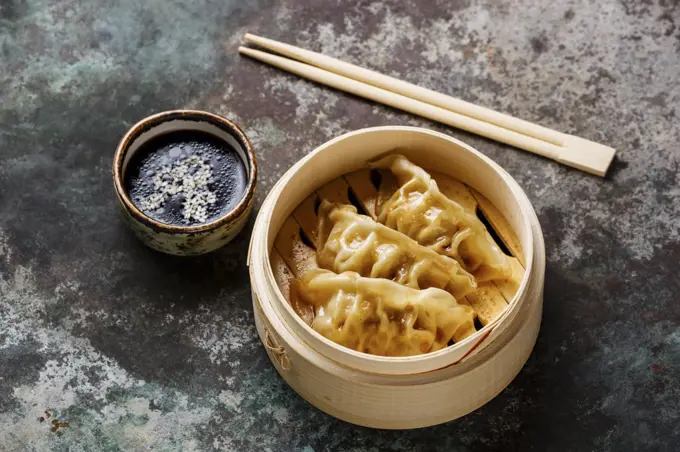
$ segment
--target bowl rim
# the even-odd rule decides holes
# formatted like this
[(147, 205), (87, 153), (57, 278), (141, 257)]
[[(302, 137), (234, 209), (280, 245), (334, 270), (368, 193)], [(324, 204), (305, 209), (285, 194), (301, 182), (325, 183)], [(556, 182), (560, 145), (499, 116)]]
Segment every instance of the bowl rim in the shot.
[[(146, 117), (139, 121), (128, 130), (119, 143), (114, 154), (112, 172), (113, 180), (116, 193), (126, 210), (137, 220), (155, 230), (174, 233), (193, 233), (207, 231), (233, 221), (248, 212), (248, 208), (254, 196), (257, 179), (257, 163), (252, 145), (250, 141), (240, 127), (231, 121), (221, 116), (206, 111), (186, 109), (180, 109), (160, 112)], [(128, 151), (132, 143), (145, 132), (173, 120), (181, 120), (199, 122), (207, 122), (231, 134), (242, 148), (247, 158), (248, 172), (248, 182), (241, 199), (232, 209), (210, 222), (192, 226), (180, 226), (164, 223), (154, 219), (142, 212), (132, 201), (128, 195), (124, 185), (123, 176), (123, 164)], [(183, 128), (177, 130), (196, 130), (192, 128)]]
[[(524, 226), (531, 230), (531, 219), (524, 207), (528, 206), (533, 211), (527, 196), (514, 179), (499, 165), (472, 147), (448, 135), (424, 128), (408, 126), (380, 126), (361, 129), (349, 132), (323, 143), (293, 165), (279, 180), (274, 186), (263, 203), (258, 216), (251, 241), (251, 250), (259, 231), (263, 231), (263, 245), (264, 275), (258, 275), (257, 271), (253, 272), (258, 280), (262, 277), (269, 284), (270, 294), (275, 296), (277, 302), (272, 304), (275, 313), (287, 328), (291, 329), (288, 319), (292, 318), (297, 326), (292, 332), (300, 337), (301, 341), (327, 357), (344, 365), (370, 372), (376, 372), (376, 368), (382, 366), (404, 366), (403, 369), (381, 367), (381, 373), (390, 374), (399, 374), (412, 373), (405, 369), (418, 369), (413, 373), (428, 372), (460, 362), (486, 348), (478, 346), (486, 340), (501, 322), (507, 319), (511, 312), (516, 315), (526, 292), (534, 264), (533, 240), (528, 242), (528, 247), (523, 250), (528, 257), (525, 263), (525, 273), (516, 294), (506, 310), (494, 321), (462, 341), (439, 350), (419, 355), (400, 357), (386, 357), (356, 351), (342, 346), (321, 335), (303, 321), (293, 310), (283, 295), (275, 281), (271, 261), (271, 250), (268, 245), (270, 234), (278, 234), (271, 227), (273, 209), (283, 189), (290, 181), (291, 176), (324, 150), (356, 135), (376, 132), (403, 131), (427, 135), (447, 141), (474, 155), (483, 164), (487, 165), (503, 179), (507, 189), (518, 199), (518, 204), (525, 204), (521, 210)], [(426, 366), (425, 362), (443, 361), (446, 356), (472, 342), (476, 342), (461, 359), (437, 366)], [(279, 306), (284, 309), (286, 315), (280, 311)]]

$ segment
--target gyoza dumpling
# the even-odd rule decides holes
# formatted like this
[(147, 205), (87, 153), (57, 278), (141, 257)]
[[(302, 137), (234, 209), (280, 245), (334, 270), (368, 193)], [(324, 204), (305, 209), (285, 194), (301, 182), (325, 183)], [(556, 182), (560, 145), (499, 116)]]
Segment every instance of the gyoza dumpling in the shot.
[(400, 155), (391, 155), (372, 163), (371, 167), (388, 169), (396, 176), (398, 187), (397, 191), (377, 209), (379, 222), (410, 237), (422, 245), (458, 261), (465, 270), (473, 274), (478, 281), (507, 278), (511, 275), (511, 268), (507, 257), (487, 234), (484, 224), (474, 215), (465, 211), (464, 208), (441, 193), (436, 183), (427, 172)]
[(338, 274), (322, 269), (314, 269), (305, 274), (302, 279), (293, 281), (291, 295), (314, 307), (316, 314), (312, 323), (312, 328), (327, 338), (343, 346), (362, 352), (385, 356), (405, 356), (421, 354), (438, 350), (447, 346), (451, 339), (458, 341), (474, 333), (473, 311), (470, 306), (458, 304), (452, 295), (442, 290), (434, 288), (419, 290), (406, 287), (386, 279), (365, 278), (354, 272)]
[(471, 275), (462, 269), (457, 261), (422, 246), (403, 234), (376, 222), (370, 217), (358, 214), (354, 206), (348, 205), (332, 204), (324, 200), (319, 209), (319, 243), (317, 249), (317, 261), (320, 267), (339, 273), (353, 271), (365, 277), (390, 279), (400, 284), (416, 289), (423, 289), (434, 287), (446, 290), (459, 299), (476, 289), (476, 283)]

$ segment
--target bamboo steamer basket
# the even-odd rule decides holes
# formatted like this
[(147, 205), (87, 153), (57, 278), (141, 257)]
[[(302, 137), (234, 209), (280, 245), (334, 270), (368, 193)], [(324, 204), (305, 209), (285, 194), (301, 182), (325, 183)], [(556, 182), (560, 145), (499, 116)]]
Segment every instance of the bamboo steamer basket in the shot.
[[(390, 126), (364, 129), (348, 133), (323, 144), (293, 166), (275, 185), (263, 203), (253, 229), (248, 258), (256, 328), (270, 358), (283, 379), (306, 400), (323, 411), (345, 421), (374, 428), (405, 429), (429, 426), (449, 421), (465, 415), (491, 400), (512, 381), (526, 361), (535, 343), (541, 320), (545, 266), (545, 252), (542, 232), (536, 215), (527, 197), (511, 176), (491, 160), (469, 146), (446, 135), (420, 128)], [(380, 357), (354, 351), (338, 345), (315, 332), (298, 317), (284, 297), (275, 280), (271, 260), (274, 239), (285, 220), (310, 193), (333, 179), (364, 167), (368, 161), (395, 149), (426, 170), (435, 169), (462, 182), (487, 198), (503, 215), (519, 241), (525, 270), (523, 278), (511, 303), (497, 319), (466, 339), (436, 352), (410, 357)]]

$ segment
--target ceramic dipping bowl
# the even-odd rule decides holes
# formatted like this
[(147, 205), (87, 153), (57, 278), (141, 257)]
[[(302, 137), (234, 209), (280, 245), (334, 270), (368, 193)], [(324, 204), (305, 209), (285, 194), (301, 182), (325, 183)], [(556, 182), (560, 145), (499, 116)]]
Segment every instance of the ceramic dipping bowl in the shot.
[[(159, 113), (143, 119), (132, 127), (121, 140), (115, 152), (113, 163), (113, 179), (117, 201), (125, 221), (139, 239), (149, 247), (168, 254), (184, 256), (204, 254), (215, 250), (229, 243), (245, 226), (253, 206), (257, 174), (257, 165), (252, 147), (248, 139), (239, 127), (225, 118), (207, 112), (188, 110), (177, 110)], [(245, 168), (247, 181), (242, 197), (234, 207), (217, 218), (206, 223), (187, 226), (163, 223), (145, 214), (138, 206), (133, 203), (124, 183), (127, 169), (134, 154), (151, 140), (165, 134), (180, 131), (207, 133), (220, 140), (236, 151)]]

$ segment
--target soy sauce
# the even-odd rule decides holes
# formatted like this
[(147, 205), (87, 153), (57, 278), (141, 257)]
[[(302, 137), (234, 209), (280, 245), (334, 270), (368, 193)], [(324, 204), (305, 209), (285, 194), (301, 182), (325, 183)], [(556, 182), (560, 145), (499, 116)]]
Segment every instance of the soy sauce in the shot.
[(132, 202), (146, 215), (159, 222), (177, 226), (194, 226), (211, 222), (227, 213), (235, 207), (244, 195), (248, 181), (245, 165), (236, 150), (223, 141), (209, 133), (197, 131), (178, 131), (165, 134), (148, 141), (133, 156), (127, 168), (125, 179), (125, 187)]

